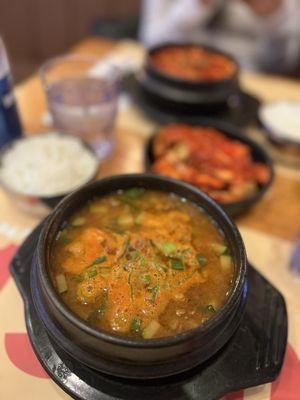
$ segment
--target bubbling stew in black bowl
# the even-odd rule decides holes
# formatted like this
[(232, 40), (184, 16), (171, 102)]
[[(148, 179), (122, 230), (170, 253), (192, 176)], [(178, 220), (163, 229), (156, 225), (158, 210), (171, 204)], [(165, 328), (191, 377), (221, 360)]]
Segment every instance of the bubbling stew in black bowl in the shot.
[(63, 229), (59, 231), (51, 253), (49, 272), (54, 288), (68, 308), (94, 328), (119, 335), (136, 338), (152, 339), (176, 335), (199, 326), (212, 317), (225, 303), (233, 285), (234, 273), (234, 265), (226, 242), (222, 234), (210, 217), (200, 208), (191, 202), (171, 193), (136, 188), (132, 188), (93, 199), (71, 216)]

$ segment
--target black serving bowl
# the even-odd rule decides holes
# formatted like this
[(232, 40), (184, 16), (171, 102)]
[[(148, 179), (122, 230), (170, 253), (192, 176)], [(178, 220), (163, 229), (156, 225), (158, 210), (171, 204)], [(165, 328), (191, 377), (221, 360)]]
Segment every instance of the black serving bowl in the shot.
[[(213, 201), (199, 190), (185, 183), (149, 174), (132, 174), (111, 177), (100, 180), (85, 186), (65, 198), (55, 209), (49, 217), (42, 228), (32, 266), (31, 281), (31, 288), (32, 296), (37, 313), (43, 323), (52, 342), (81, 362), (96, 370), (112, 375), (130, 378), (148, 379), (173, 375), (189, 369), (203, 362), (212, 356), (227, 343), (240, 323), (245, 303), (247, 289), (246, 278), (247, 263), (244, 245), (237, 228), (224, 211)], [(117, 336), (104, 331), (98, 331), (87, 324), (68, 309), (57, 294), (48, 275), (49, 257), (52, 250), (52, 245), (59, 231), (69, 217), (89, 200), (95, 196), (99, 196), (122, 189), (126, 190), (132, 187), (140, 187), (148, 189), (174, 193), (191, 201), (200, 207), (213, 219), (225, 236), (233, 258), (235, 267), (235, 273), (233, 285), (226, 304), (209, 320), (197, 328), (171, 337), (146, 340)]]
[[(263, 197), (273, 182), (274, 176), (274, 170), (272, 161), (265, 150), (257, 143), (244, 134), (241, 130), (225, 122), (209, 119), (202, 119), (196, 126), (200, 126), (216, 128), (223, 133), (230, 139), (237, 140), (248, 145), (251, 149), (251, 154), (253, 161), (260, 162), (266, 165), (270, 172), (270, 179), (266, 184), (260, 185), (255, 193), (248, 197), (239, 201), (224, 203), (219, 203), (222, 208), (231, 216), (236, 216), (241, 214), (248, 210), (252, 206)], [(145, 167), (147, 172), (151, 172), (151, 168), (154, 158), (152, 149), (154, 137), (156, 133), (149, 139), (145, 149)]]
[[(237, 94), (239, 87), (238, 79), (239, 75), (239, 67), (237, 63), (231, 56), (224, 52), (212, 47), (200, 44), (190, 43), (166, 43), (150, 49), (147, 54), (145, 66), (138, 77), (139, 82), (146, 97), (157, 105), (169, 110), (192, 113), (213, 107), (224, 107), (231, 96)], [(196, 46), (224, 56), (236, 65), (234, 73), (227, 79), (214, 81), (196, 80), (186, 80), (169, 75), (159, 70), (152, 61), (151, 57), (157, 51), (171, 46), (182, 47), (191, 45)]]

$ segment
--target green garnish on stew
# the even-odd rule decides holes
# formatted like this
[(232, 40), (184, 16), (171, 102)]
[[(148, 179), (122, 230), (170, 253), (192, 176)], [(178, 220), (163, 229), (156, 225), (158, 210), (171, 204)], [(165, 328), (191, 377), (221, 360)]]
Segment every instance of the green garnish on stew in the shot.
[(136, 333), (140, 333), (141, 331), (141, 322), (143, 322), (139, 319), (133, 319), (132, 323), (131, 324), (131, 332)]
[(147, 260), (144, 258), (142, 258), (140, 262), (142, 267), (145, 267), (147, 264)]
[(131, 199), (135, 199), (139, 198), (145, 193), (145, 189), (141, 188), (131, 188), (124, 192), (125, 196)]
[(148, 285), (150, 284), (151, 278), (149, 274), (144, 274), (143, 276), (142, 274), (141, 280), (143, 284)]
[(198, 253), (196, 257), (199, 265), (202, 267), (205, 265), (206, 265), (207, 261), (206, 257), (203, 254), (199, 253)]
[(97, 274), (97, 270), (95, 269), (90, 269), (92, 270), (88, 270), (87, 273), (88, 277), (91, 278), (95, 277)]
[(175, 251), (176, 251), (177, 248), (176, 245), (171, 242), (165, 242), (163, 245), (163, 250), (166, 254), (170, 254)]
[(108, 259), (107, 258), (106, 256), (101, 256), (97, 258), (93, 261), (92, 265), (96, 265), (104, 262)]
[(79, 275), (74, 275), (73, 278), (76, 282), (81, 282), (85, 279), (84, 278), (82, 274), (77, 274)]
[(151, 302), (154, 303), (157, 297), (157, 296), (159, 289), (159, 285), (155, 285), (152, 289), (152, 293)]
[(201, 305), (197, 307), (197, 311), (201, 312), (202, 313), (212, 313), (216, 312), (216, 311), (213, 305), (211, 304), (207, 304), (209, 305)]
[(207, 311), (210, 312), (215, 312), (216, 311), (213, 305), (209, 304), (207, 307)]
[(100, 306), (90, 313), (87, 319), (89, 322), (93, 322), (99, 320), (106, 312), (107, 308), (108, 294), (108, 290), (106, 289), (105, 288), (102, 292), (101, 301)]
[(182, 261), (180, 260), (172, 260), (170, 261), (171, 265), (171, 268), (175, 270), (184, 270), (184, 266)]

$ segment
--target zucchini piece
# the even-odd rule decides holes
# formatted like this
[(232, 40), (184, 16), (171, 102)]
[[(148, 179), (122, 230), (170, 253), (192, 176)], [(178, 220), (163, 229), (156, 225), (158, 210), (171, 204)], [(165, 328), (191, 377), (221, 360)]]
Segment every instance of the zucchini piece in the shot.
[(65, 293), (68, 289), (68, 287), (65, 275), (63, 274), (58, 274), (57, 276), (56, 274), (56, 279), (57, 289), (59, 293), (60, 294)]
[(158, 321), (154, 320), (152, 320), (143, 331), (142, 334), (142, 335), (144, 339), (149, 339), (153, 338), (153, 336), (157, 333), (161, 326), (160, 325)]
[(229, 270), (231, 268), (232, 264), (232, 257), (228, 255), (224, 254), (223, 253), (220, 257), (220, 262), (221, 266), (223, 269), (224, 270)]
[(72, 222), (72, 226), (75, 227), (79, 227), (84, 225), (86, 221), (87, 220), (83, 217), (79, 217), (75, 218)]
[(106, 213), (108, 211), (108, 207), (106, 205), (100, 204), (91, 204), (89, 207), (89, 211), (94, 214), (102, 213)]
[(227, 251), (228, 250), (227, 246), (217, 243), (212, 243), (211, 246), (214, 251), (218, 254), (221, 255), (221, 254), (225, 254)]

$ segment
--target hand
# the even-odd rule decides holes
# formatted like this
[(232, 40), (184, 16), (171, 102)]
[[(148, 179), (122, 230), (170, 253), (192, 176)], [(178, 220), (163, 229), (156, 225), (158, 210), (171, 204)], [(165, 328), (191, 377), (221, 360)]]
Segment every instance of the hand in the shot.
[(284, 0), (241, 0), (243, 1), (249, 6), (256, 15), (261, 16), (267, 16), (275, 12), (282, 5), (283, 1)]

